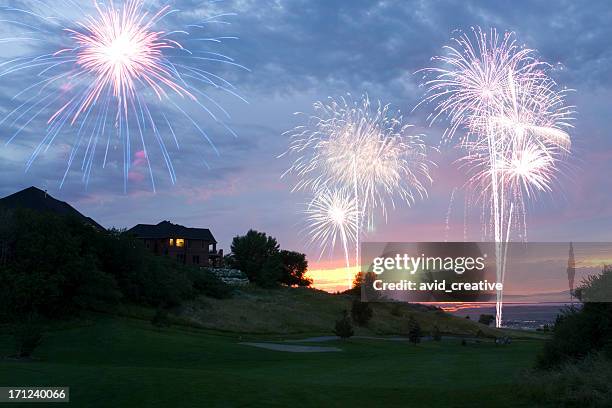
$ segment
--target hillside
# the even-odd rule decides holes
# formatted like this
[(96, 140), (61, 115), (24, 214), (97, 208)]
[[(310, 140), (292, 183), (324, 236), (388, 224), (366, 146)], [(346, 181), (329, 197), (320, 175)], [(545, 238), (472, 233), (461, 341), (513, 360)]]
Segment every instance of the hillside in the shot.
[[(214, 299), (202, 297), (192, 301), (185, 302), (178, 312), (180, 317), (205, 328), (247, 334), (281, 334), (285, 335), (303, 333), (331, 334), (336, 320), (340, 317), (343, 310), (350, 310), (352, 297), (348, 295), (334, 295), (316, 289), (298, 288), (265, 289), (249, 286), (238, 290), (231, 299)], [(394, 303), (370, 303), (375, 314), (367, 328), (356, 328), (356, 335), (398, 335), (405, 334), (405, 324), (410, 315), (414, 316), (426, 333), (430, 332), (435, 325), (445, 334), (473, 336), (481, 329), (486, 336), (499, 336), (509, 332), (485, 326), (476, 322), (453, 316), (440, 310), (421, 305)]]
[(74, 208), (65, 202), (58, 200), (54, 198), (46, 192), (32, 186), (0, 199), (0, 208), (11, 209), (17, 209), (21, 208), (41, 212), (50, 212), (57, 215), (72, 216), (82, 220), (86, 223), (91, 225), (100, 230), (104, 230), (104, 227), (99, 224), (93, 219), (82, 214)]

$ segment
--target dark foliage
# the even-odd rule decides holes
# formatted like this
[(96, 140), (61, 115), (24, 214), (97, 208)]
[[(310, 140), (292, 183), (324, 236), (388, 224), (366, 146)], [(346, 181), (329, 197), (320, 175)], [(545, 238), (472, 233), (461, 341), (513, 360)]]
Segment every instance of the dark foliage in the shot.
[[(232, 266), (240, 270), (245, 273), (251, 282), (268, 284), (267, 279), (273, 278), (276, 273), (278, 264), (274, 265), (277, 261), (270, 261), (270, 258), (278, 257), (279, 253), (279, 246), (275, 238), (268, 236), (264, 233), (253, 230), (249, 230), (246, 235), (234, 237), (231, 246), (231, 250), (233, 261)], [(280, 276), (280, 271), (275, 278), (274, 283)], [(263, 269), (266, 264), (266, 270)]]
[(407, 325), (407, 333), (409, 341), (415, 345), (419, 343), (421, 339), (422, 335), (421, 327), (417, 321), (414, 316), (410, 316)]
[(366, 326), (371, 319), (373, 315), (373, 310), (367, 302), (362, 302), (358, 299), (354, 299), (352, 303), (351, 310), (351, 314), (352, 320), (360, 326)]
[(335, 324), (334, 333), (342, 339), (346, 339), (353, 336), (354, 332), (350, 318), (348, 313), (345, 309), (341, 318), (337, 320)]
[(442, 336), (441, 333), (441, 332), (437, 325), (436, 324), (433, 328), (432, 333), (432, 337), (434, 341), (441, 341)]
[(81, 219), (25, 210), (16, 210), (15, 212), (3, 213), (1, 217), (10, 220), (0, 232), (1, 246), (3, 250), (0, 266), (0, 320), (7, 321), (34, 313), (49, 318), (65, 317), (84, 309), (106, 309), (124, 301), (156, 306), (161, 305), (172, 306), (200, 294), (218, 297), (226, 297), (230, 289), (212, 274), (206, 271), (193, 270), (170, 259), (155, 256), (145, 249), (140, 241), (122, 231), (102, 231), (83, 223)]
[(192, 283), (194, 290), (198, 293), (210, 297), (220, 299), (225, 299), (231, 297), (232, 293), (232, 287), (226, 284), (213, 273), (206, 269), (192, 267), (188, 269), (188, 276)]
[[(557, 319), (553, 331), (553, 338), (547, 342), (537, 361), (537, 367), (547, 369), (558, 367), (564, 363), (580, 361), (592, 353), (601, 352), (605, 356), (612, 357), (612, 303), (590, 302), (586, 301), (581, 308), (571, 307), (566, 309)], [(606, 266), (600, 275), (584, 281), (576, 293), (581, 295), (581, 300), (585, 299), (585, 294), (596, 294), (600, 296), (607, 290), (612, 277), (612, 267)], [(611, 294), (608, 290), (608, 300)]]
[(280, 283), (290, 286), (310, 286), (313, 280), (305, 277), (308, 267), (308, 263), (305, 254), (293, 251), (281, 250), (280, 255), (282, 261), (283, 269), (282, 274), (280, 279)]
[(490, 314), (480, 314), (478, 322), (480, 323), (488, 326), (493, 322), (495, 321), (495, 316)]
[(246, 235), (234, 237), (231, 246), (231, 254), (224, 258), (225, 262), (231, 267), (239, 269), (247, 275), (249, 281), (261, 286), (270, 288), (282, 284), (290, 286), (308, 286), (313, 282), (304, 276), (307, 271), (308, 264), (305, 255), (297, 252), (281, 250), (275, 238), (254, 230), (249, 230)]
[(381, 295), (379, 291), (375, 290), (373, 286), (374, 282), (377, 278), (376, 274), (372, 272), (358, 272), (355, 276), (353, 282), (353, 287), (347, 291), (349, 293), (355, 296), (358, 296), (369, 301), (381, 300)]

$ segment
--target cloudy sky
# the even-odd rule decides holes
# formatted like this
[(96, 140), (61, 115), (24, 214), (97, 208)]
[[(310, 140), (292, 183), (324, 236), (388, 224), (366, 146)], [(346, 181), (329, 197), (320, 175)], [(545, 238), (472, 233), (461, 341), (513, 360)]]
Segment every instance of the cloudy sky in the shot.
[[(74, 128), (60, 133), (49, 148), (25, 172), (27, 161), (44, 136), (48, 116), (14, 115), (0, 125), (0, 137), (7, 141), (23, 127), (10, 144), (0, 146), (0, 194), (5, 195), (34, 184), (106, 226), (125, 227), (164, 220), (196, 227), (209, 227), (226, 252), (233, 236), (254, 228), (276, 236), (283, 247), (307, 252), (313, 268), (339, 265), (339, 254), (320, 258), (318, 249), (305, 246), (300, 211), (308, 196), (290, 193), (291, 181), (279, 178), (290, 162), (277, 158), (287, 147), (288, 141), (282, 133), (300, 123), (294, 112), (311, 112), (313, 102), (332, 96), (367, 94), (401, 110), (434, 147), (438, 145), (442, 128), (426, 126), (427, 109), (413, 109), (423, 95), (418, 70), (431, 65), (430, 58), (441, 53), (455, 31), (477, 26), (515, 31), (519, 43), (538, 50), (540, 57), (554, 65), (553, 76), (564, 87), (574, 89), (567, 101), (578, 108), (572, 132), (574, 152), (553, 193), (528, 204), (529, 241), (612, 241), (612, 216), (610, 182), (612, 171), (612, 140), (610, 133), (612, 82), (612, 8), (608, 1), (525, 1), (503, 2), (459, 1), (418, 1), (242, 0), (218, 2), (177, 0), (169, 4), (180, 10), (165, 21), (176, 29), (201, 22), (221, 11), (237, 14), (221, 18), (232, 24), (205, 24), (208, 36), (237, 36), (220, 45), (189, 38), (184, 39), (185, 47), (225, 53), (250, 70), (206, 60), (191, 61), (194, 66), (222, 76), (235, 85), (247, 102), (210, 88), (205, 90), (232, 115), (228, 122), (238, 137), (232, 136), (199, 108), (188, 111), (208, 133), (219, 152), (218, 156), (192, 125), (172, 107), (152, 101), (154, 116), (164, 112), (174, 124), (179, 147), (169, 144), (177, 180), (173, 185), (155, 139), (147, 140), (156, 187), (154, 193), (140, 143), (135, 142), (128, 158), (132, 165), (126, 193), (123, 185), (121, 144), (112, 143), (107, 165), (103, 169), (101, 155), (95, 157), (88, 186), (83, 183), (81, 165), (85, 149), (79, 150), (60, 189), (72, 147), (77, 143)], [(482, 232), (478, 210), (464, 211), (463, 177), (453, 164), (453, 153), (444, 147), (434, 159), (438, 163), (428, 198), (409, 207), (399, 206), (389, 214), (387, 225), (380, 221), (366, 239), (371, 241), (480, 240)], [(29, 27), (21, 25), (22, 35), (15, 35), (17, 28), (2, 22), (1, 31), (4, 61), (35, 53), (55, 52), (67, 38), (64, 31), (43, 41), (14, 41), (11, 37), (28, 37)], [(0, 113), (4, 116), (22, 104), (26, 95), (13, 96), (39, 80), (36, 76), (43, 68), (0, 75)], [(38, 2), (14, 1), (1, 4), (32, 10), (41, 15), (61, 14), (60, 21), (83, 19), (81, 9), (65, 5), (46, 8)], [(36, 25), (36, 19), (2, 8), (2, 19)], [(91, 1), (75, 1), (91, 12)], [(39, 26), (54, 31), (53, 19)], [(152, 10), (160, 6), (156, 2), (147, 4)], [(454, 189), (454, 206), (448, 206)]]

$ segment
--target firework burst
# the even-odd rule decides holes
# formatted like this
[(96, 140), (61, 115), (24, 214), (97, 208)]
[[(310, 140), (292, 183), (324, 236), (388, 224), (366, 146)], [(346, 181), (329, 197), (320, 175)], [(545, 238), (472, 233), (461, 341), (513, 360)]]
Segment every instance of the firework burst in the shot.
[(66, 168), (60, 187), (64, 182), (75, 161), (80, 160), (84, 183), (88, 184), (94, 163), (99, 161), (104, 168), (111, 159), (112, 150), (118, 145), (123, 152), (122, 159), (125, 191), (134, 153), (139, 150), (147, 164), (153, 190), (155, 190), (155, 180), (149, 145), (157, 145), (172, 183), (177, 180), (168, 145), (173, 144), (179, 149), (173, 117), (180, 118), (197, 132), (217, 155), (217, 150), (210, 136), (189, 113), (195, 108), (203, 111), (228, 133), (235, 134), (225, 123), (230, 116), (211, 95), (209, 90), (226, 92), (241, 99), (232, 84), (214, 72), (215, 66), (228, 65), (245, 69), (231, 58), (220, 53), (199, 48), (190, 50), (181, 44), (217, 44), (237, 37), (215, 37), (205, 34), (212, 23), (222, 23), (231, 13), (217, 13), (214, 4), (210, 3), (211, 16), (203, 21), (197, 21), (183, 29), (173, 27), (180, 18), (180, 11), (169, 6), (148, 5), (142, 0), (92, 2), (89, 9), (71, 0), (58, 2), (35, 1), (33, 8), (2, 7), (3, 24), (12, 30), (23, 30), (21, 34), (0, 38), (0, 42), (16, 42), (20, 50), (47, 50), (27, 56), (20, 56), (0, 62), (0, 77), (16, 77), (15, 81), (25, 81), (26, 86), (11, 98), (20, 105), (6, 114), (0, 123), (11, 130), (7, 145), (27, 129), (33, 128), (42, 120), (46, 121), (43, 137), (26, 163), (26, 171), (40, 154), (48, 150), (59, 135), (73, 136)]
[(386, 219), (388, 206), (395, 207), (399, 201), (409, 205), (426, 195), (427, 185), (431, 182), (430, 173), (431, 163), (427, 157), (427, 150), (422, 136), (410, 134), (411, 125), (404, 123), (401, 114), (390, 112), (389, 105), (378, 104), (373, 107), (366, 95), (354, 102), (350, 98), (330, 99), (327, 103), (319, 102), (314, 103), (315, 114), (310, 117), (306, 125), (299, 126), (286, 133), (291, 139), (287, 155), (295, 156), (294, 162), (285, 174), (294, 174), (298, 180), (293, 190), (308, 190), (315, 193), (327, 189), (350, 191), (355, 204), (356, 229), (355, 250), (355, 264), (359, 266), (359, 235), (365, 221), (372, 228), (377, 209)]
[(292, 138), (287, 154), (297, 156), (286, 174), (294, 174), (299, 179), (293, 190), (316, 190), (323, 186), (356, 189), (362, 206), (362, 211), (370, 220), (377, 208), (385, 215), (388, 204), (394, 207), (399, 200), (410, 204), (426, 195), (428, 185), (431, 181), (429, 173), (431, 163), (427, 157), (427, 149), (422, 135), (411, 135), (412, 125), (404, 123), (401, 114), (392, 114), (389, 110), (389, 105), (376, 104), (373, 108), (368, 97), (364, 96), (359, 102), (353, 102), (346, 98), (330, 99), (328, 103), (318, 102), (314, 104), (315, 115), (310, 117), (307, 125), (297, 127), (285, 134)]
[[(485, 211), (489, 216), (496, 245), (497, 279), (503, 284), (506, 264), (507, 244), (513, 237), (513, 231), (518, 229), (524, 240), (526, 236), (526, 199), (536, 198), (537, 193), (550, 192), (563, 159), (570, 152), (571, 141), (568, 131), (571, 127), (573, 109), (565, 103), (565, 94), (548, 75), (549, 65), (538, 60), (534, 50), (517, 46), (513, 32), (500, 36), (494, 28), (488, 32), (473, 28), (472, 36), (464, 33), (452, 41), (453, 45), (445, 47), (447, 54), (433, 59), (444, 66), (424, 69), (426, 94), (421, 104), (434, 104), (430, 119), (432, 123), (445, 116), (449, 123), (443, 138), (449, 141), (460, 130), (464, 132), (458, 145), (467, 153), (458, 161), (467, 169), (470, 176), (468, 186), (476, 191)], [(503, 293), (499, 291), (497, 301), (496, 325), (501, 327)]]
[[(356, 242), (359, 227), (357, 223), (360, 217), (354, 200), (351, 194), (346, 191), (340, 190), (331, 190), (324, 188), (319, 191), (315, 194), (313, 199), (307, 206), (305, 211), (306, 219), (306, 225), (305, 232), (310, 236), (310, 243), (318, 245), (321, 249), (321, 257), (327, 249), (332, 254), (337, 242), (341, 244), (346, 264), (347, 271), (349, 271), (350, 265), (348, 246)], [(349, 276), (349, 286), (351, 283), (353, 277)]]

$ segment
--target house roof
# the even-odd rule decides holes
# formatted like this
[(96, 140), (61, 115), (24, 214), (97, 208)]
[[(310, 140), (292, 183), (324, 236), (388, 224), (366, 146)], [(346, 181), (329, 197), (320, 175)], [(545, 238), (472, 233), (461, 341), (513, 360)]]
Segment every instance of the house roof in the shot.
[(209, 229), (201, 228), (191, 228), (169, 222), (170, 221), (162, 221), (156, 225), (146, 224), (139, 224), (127, 231), (130, 232), (139, 238), (166, 239), (164, 238), (181, 238), (207, 241), (211, 243), (217, 243)]
[(23, 208), (40, 212), (49, 212), (64, 216), (74, 216), (86, 223), (91, 225), (100, 230), (104, 230), (104, 227), (91, 218), (87, 217), (65, 202), (56, 199), (44, 191), (32, 186), (0, 199), (0, 207), (11, 209)]

